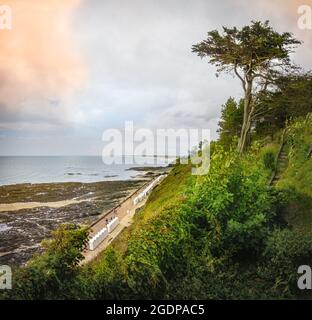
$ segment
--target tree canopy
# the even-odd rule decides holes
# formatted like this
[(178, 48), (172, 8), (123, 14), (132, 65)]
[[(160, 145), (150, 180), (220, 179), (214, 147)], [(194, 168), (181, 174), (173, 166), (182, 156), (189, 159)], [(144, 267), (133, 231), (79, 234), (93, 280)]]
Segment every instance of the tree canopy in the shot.
[(301, 42), (293, 37), (290, 32), (278, 33), (269, 25), (269, 21), (262, 22), (258, 21), (252, 21), (250, 25), (245, 26), (240, 29), (236, 27), (230, 28), (224, 26), (222, 35), (217, 30), (209, 31), (206, 39), (192, 47), (192, 51), (202, 58), (208, 57), (210, 63), (216, 66), (218, 74), (221, 72), (229, 72), (234, 74), (240, 79), (244, 92), (244, 113), (238, 149), (241, 153), (245, 149), (248, 135), (250, 131), (255, 106), (253, 99), (254, 92), (264, 90), (275, 81), (276, 77), (283, 71), (293, 69), (290, 59), (290, 54)]
[(284, 127), (286, 121), (295, 118), (302, 116), (305, 116), (312, 111), (312, 73), (301, 73), (297, 74), (283, 75), (275, 81), (275, 86), (274, 90), (268, 91), (263, 93), (258, 97), (256, 114), (259, 114), (265, 121), (257, 122), (257, 132), (263, 134), (274, 133), (274, 130), (279, 129)]

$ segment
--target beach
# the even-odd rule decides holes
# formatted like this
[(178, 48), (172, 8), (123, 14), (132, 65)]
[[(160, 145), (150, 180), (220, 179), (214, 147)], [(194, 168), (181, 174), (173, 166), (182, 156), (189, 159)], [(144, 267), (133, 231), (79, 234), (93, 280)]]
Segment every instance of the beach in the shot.
[(98, 219), (100, 215), (114, 207), (136, 190), (160, 172), (166, 170), (157, 168), (153, 171), (143, 172), (143, 168), (137, 168), (140, 173), (135, 179), (118, 181), (106, 181), (90, 183), (69, 182), (55, 183), (29, 184), (21, 184), (4, 186), (0, 186), (0, 264), (19, 265), (25, 264), (35, 253), (39, 253), (43, 250), (40, 244), (42, 240), (50, 237), (52, 231), (58, 228), (61, 224), (68, 223), (72, 223), (88, 226)]

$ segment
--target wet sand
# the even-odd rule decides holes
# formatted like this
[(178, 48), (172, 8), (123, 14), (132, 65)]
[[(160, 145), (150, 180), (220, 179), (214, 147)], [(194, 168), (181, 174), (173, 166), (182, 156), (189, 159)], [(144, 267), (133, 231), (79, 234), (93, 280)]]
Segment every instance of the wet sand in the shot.
[(76, 204), (87, 201), (92, 201), (96, 199), (92, 198), (91, 199), (79, 200), (75, 200), (75, 199), (59, 201), (51, 202), (36, 202), (16, 203), (4, 204), (0, 204), (0, 212), (8, 212), (13, 211), (17, 213), (19, 210), (26, 209), (31, 209), (40, 207), (59, 208), (74, 204)]

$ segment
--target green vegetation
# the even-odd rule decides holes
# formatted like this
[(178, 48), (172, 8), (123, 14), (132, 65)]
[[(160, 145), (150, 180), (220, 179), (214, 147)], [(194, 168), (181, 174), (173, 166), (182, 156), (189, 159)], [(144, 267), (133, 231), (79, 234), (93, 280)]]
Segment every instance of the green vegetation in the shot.
[[(73, 225), (63, 225), (58, 230), (54, 231), (52, 240), (45, 240), (43, 243), (44, 253), (36, 255), (27, 265), (27, 267), (14, 270), (13, 296), (18, 298), (29, 299), (49, 299), (57, 297), (60, 298), (66, 298), (67, 289), (71, 286), (71, 282), (77, 274), (79, 267), (79, 263), (83, 258), (82, 252), (87, 244), (88, 230), (85, 228), (78, 228)], [(12, 295), (8, 292), (5, 297), (8, 298)]]
[(122, 232), (112, 245), (113, 248), (121, 252), (125, 252), (128, 246), (128, 242), (132, 235), (135, 231), (140, 229), (149, 224), (149, 220), (154, 217), (158, 215), (164, 208), (176, 202), (184, 190), (188, 180), (190, 179), (191, 165), (190, 164), (186, 165), (177, 165), (173, 167), (168, 176), (162, 183), (161, 185), (156, 187), (151, 194), (148, 199), (143, 209), (139, 209), (134, 218), (134, 223), (129, 227)]
[(275, 90), (267, 91), (258, 96), (258, 104), (257, 108), (262, 118), (262, 121), (257, 121), (256, 126), (256, 132), (258, 137), (263, 137), (274, 134), (279, 129), (285, 127), (285, 124), (293, 118), (300, 117), (312, 112), (312, 77), (311, 73), (300, 72), (298, 71), (294, 74), (290, 74), (282, 75), (275, 80)]
[(311, 175), (301, 176), (301, 172), (312, 159), (304, 159), (308, 145), (307, 132), (311, 133), (311, 121), (303, 118), (288, 126), (287, 140), (290, 156), (289, 167), (276, 187), (267, 186), (273, 170), (278, 145), (255, 143), (246, 155), (241, 156), (235, 151), (226, 151), (220, 143), (215, 144), (212, 154), (210, 172), (205, 176), (191, 176), (190, 166), (177, 164), (164, 182), (153, 191), (144, 209), (137, 213), (134, 225), (124, 231), (120, 238), (94, 262), (87, 266), (79, 267), (81, 249), (85, 244), (86, 232), (69, 228), (55, 233), (53, 241), (48, 242), (46, 253), (37, 257), (17, 273), (16, 286), (9, 298), (85, 298), (90, 299), (155, 298), (162, 299), (179, 298), (206, 299), (295, 298), (300, 294), (296, 288), (298, 264), (308, 264), (312, 256), (312, 233), (307, 231), (312, 226), (311, 215), (305, 223), (306, 229), (293, 228), (285, 222), (289, 217), (290, 208), (298, 199), (289, 188), (295, 187), (307, 197), (312, 190), (305, 191)]
[(243, 119), (244, 107), (244, 103), (242, 99), (238, 104), (233, 98), (229, 98), (227, 102), (222, 107), (221, 114), (221, 118), (219, 122), (219, 128), (218, 132), (220, 133), (219, 141), (224, 147), (229, 148), (233, 143), (235, 138), (239, 136), (241, 129), (241, 124)]
[(295, 122), (290, 127), (287, 134), (288, 135), (289, 155), (288, 153), (289, 164), (284, 177), (279, 181), (279, 186), (287, 186), (292, 187), (308, 196), (312, 196), (312, 191), (311, 187), (312, 183), (312, 164), (311, 157), (307, 157), (309, 149), (312, 143), (312, 120), (311, 116), (310, 116)]
[(308, 151), (312, 144), (312, 118), (310, 113), (310, 115), (294, 122), (288, 129), (288, 146), (289, 144), (288, 159), (289, 163), (287, 168), (276, 186), (281, 189), (291, 189), (292, 193), (292, 198), (287, 209), (287, 218), (290, 224), (297, 228), (306, 232), (312, 232), (312, 158), (308, 156)]

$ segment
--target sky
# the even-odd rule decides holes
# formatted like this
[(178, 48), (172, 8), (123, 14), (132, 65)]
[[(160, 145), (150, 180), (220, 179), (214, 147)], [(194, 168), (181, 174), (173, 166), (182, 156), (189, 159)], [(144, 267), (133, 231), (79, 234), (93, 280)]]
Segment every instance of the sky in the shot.
[(239, 99), (243, 94), (239, 81), (231, 75), (223, 75), (217, 78), (215, 68), (191, 52), (191, 46), (206, 38), (208, 31), (216, 29), (220, 30), (222, 26), (243, 26), (254, 20), (269, 20), (275, 29), (281, 32), (289, 31), (305, 42), (292, 57), (296, 63), (307, 69), (311, 69), (312, 39), (312, 30), (299, 30), (298, 25), (298, 6), (303, 5), (312, 6), (312, 0), (221, 0), (52, 0), (5, 0), (1, 3), (12, 7), (12, 30), (0, 30), (0, 155), (101, 155), (104, 145), (102, 137), (104, 131), (113, 128), (122, 130), (126, 121), (133, 121), (135, 128), (163, 129), (196, 128), (211, 129), (212, 139), (217, 137), (216, 131), (222, 105), (231, 96)]

